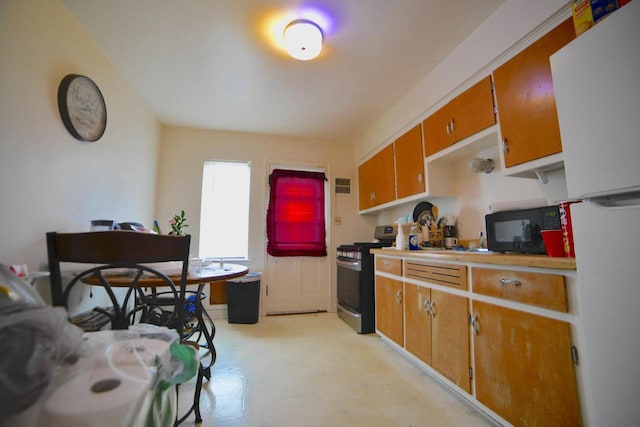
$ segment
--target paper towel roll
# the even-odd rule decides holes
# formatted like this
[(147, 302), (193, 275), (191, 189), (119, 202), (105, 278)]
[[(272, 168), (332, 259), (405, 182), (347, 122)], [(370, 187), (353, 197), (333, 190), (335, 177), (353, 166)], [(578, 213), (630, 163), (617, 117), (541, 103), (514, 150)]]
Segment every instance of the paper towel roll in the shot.
[(117, 426), (129, 424), (132, 416), (144, 415), (143, 407), (145, 395), (149, 389), (150, 385), (146, 380), (149, 374), (143, 366), (118, 366), (125, 376), (121, 376), (108, 367), (102, 367), (81, 373), (56, 389), (47, 400), (44, 406), (41, 425), (48, 427), (85, 426)]
[(142, 338), (143, 339), (116, 341), (108, 346), (107, 352), (112, 362), (118, 366), (122, 365), (141, 364), (152, 366), (156, 357), (164, 354), (169, 351), (170, 343), (162, 340)]

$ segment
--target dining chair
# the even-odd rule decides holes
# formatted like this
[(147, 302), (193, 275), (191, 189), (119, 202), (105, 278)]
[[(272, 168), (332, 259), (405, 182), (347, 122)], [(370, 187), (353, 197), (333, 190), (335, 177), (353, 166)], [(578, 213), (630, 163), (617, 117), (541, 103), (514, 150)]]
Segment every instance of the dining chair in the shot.
[[(185, 335), (187, 280), (190, 243), (190, 235), (180, 236), (161, 235), (131, 231), (100, 231), (98, 232), (70, 233), (50, 232), (46, 234), (52, 301), (53, 305), (64, 306), (67, 310), (71, 321), (87, 331), (95, 330), (109, 322), (111, 329), (125, 329), (136, 323), (149, 323), (174, 329), (184, 342)], [(196, 380), (196, 387), (192, 407), (175, 424), (181, 423), (194, 411), (197, 423), (202, 421), (199, 405), (204, 370), (201, 363)], [(169, 275), (159, 269), (167, 263), (175, 263), (174, 269), (180, 268)], [(165, 297), (161, 300), (153, 298), (160, 293)], [(79, 314), (76, 305), (84, 306)], [(156, 288), (162, 288), (163, 292), (156, 292)]]

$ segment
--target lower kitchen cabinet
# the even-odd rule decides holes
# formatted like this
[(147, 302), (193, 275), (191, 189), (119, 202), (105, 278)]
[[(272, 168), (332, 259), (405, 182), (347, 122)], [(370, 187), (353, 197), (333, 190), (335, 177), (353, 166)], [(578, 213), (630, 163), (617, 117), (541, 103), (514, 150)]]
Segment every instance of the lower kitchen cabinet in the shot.
[(425, 362), (445, 377), (467, 392), (471, 393), (471, 383), (469, 373), (470, 364), (469, 349), (469, 331), (467, 315), (469, 308), (468, 299), (463, 297), (418, 285), (405, 283), (406, 350)]
[(413, 284), (405, 283), (405, 310), (406, 332), (406, 350), (427, 364), (432, 366), (432, 354), (431, 315), (430, 311), (431, 295), (431, 289)]
[[(450, 253), (451, 262), (441, 262), (448, 254), (438, 253), (428, 256), (406, 252), (407, 256), (376, 253), (376, 285), (377, 331), (400, 346), (399, 351), (422, 362), (424, 370), (438, 379), (447, 379), (450, 387), (499, 422), (507, 422), (515, 426), (580, 426), (583, 422), (575, 361), (579, 344), (572, 341), (572, 325), (577, 323), (571, 297), (575, 290), (575, 263), (563, 268), (519, 266), (515, 268), (504, 264), (479, 263), (477, 258), (512, 262), (512, 257)], [(550, 261), (546, 258), (531, 256), (525, 262)], [(463, 261), (465, 257), (472, 258), (469, 262)]]
[(404, 347), (403, 308), (403, 285), (402, 281), (396, 280), (381, 276), (376, 276), (375, 290), (376, 310), (376, 329), (387, 337), (395, 342), (399, 345)]
[(572, 347), (569, 323), (478, 301), (473, 301), (474, 346), (476, 399), (515, 426), (581, 426), (581, 419), (575, 371), (572, 358)]
[(467, 298), (444, 292), (431, 290), (432, 302), (431, 310), (432, 320), (432, 367), (467, 393), (471, 393), (471, 381), (469, 373), (470, 361), (469, 327), (468, 323), (469, 303)]

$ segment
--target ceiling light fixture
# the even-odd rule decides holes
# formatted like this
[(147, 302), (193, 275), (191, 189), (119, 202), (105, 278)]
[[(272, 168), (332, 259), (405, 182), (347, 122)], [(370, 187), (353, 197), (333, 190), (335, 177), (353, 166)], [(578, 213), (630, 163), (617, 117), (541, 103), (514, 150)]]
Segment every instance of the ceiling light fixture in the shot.
[(305, 19), (299, 19), (291, 22), (284, 28), (284, 36), (285, 46), (290, 56), (296, 59), (305, 61), (310, 60), (318, 56), (322, 50), (323, 34), (319, 26), (313, 22)]

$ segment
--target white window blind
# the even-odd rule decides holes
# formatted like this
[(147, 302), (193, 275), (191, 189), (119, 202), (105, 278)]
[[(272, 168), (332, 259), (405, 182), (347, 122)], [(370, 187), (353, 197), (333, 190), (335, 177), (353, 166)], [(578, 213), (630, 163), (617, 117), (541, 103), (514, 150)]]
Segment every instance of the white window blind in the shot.
[(248, 259), (249, 198), (250, 192), (250, 162), (208, 161), (204, 163), (202, 188), (199, 258)]

